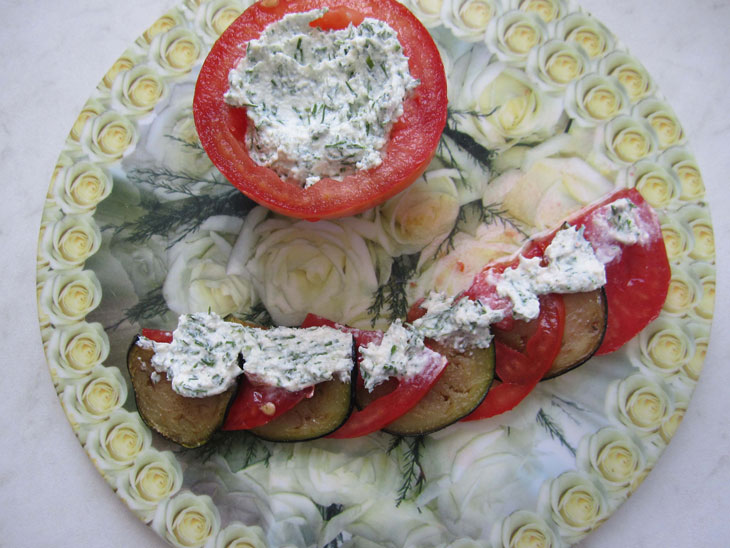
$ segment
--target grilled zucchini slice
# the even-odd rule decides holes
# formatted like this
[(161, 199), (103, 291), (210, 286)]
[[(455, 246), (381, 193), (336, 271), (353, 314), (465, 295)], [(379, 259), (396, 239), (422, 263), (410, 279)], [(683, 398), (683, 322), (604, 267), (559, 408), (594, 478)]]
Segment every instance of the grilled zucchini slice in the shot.
[(127, 364), (139, 413), (144, 421), (150, 428), (166, 438), (184, 447), (191, 448), (199, 447), (207, 442), (216, 430), (221, 426), (229, 404), (237, 388), (233, 386), (224, 393), (201, 398), (193, 398), (181, 396), (172, 389), (171, 382), (163, 375), (155, 381), (150, 377), (155, 370), (150, 362), (155, 351), (139, 346), (137, 337), (128, 351)]
[(448, 363), (441, 377), (415, 407), (384, 428), (386, 432), (396, 435), (411, 436), (427, 434), (444, 428), (458, 421), (473, 411), (486, 397), (495, 375), (495, 355), (494, 344), (485, 349), (472, 348), (460, 353), (448, 346), (429, 341), (429, 347), (447, 357)]
[(285, 442), (306, 441), (322, 437), (333, 432), (346, 421), (352, 410), (354, 399), (354, 380), (352, 377), (346, 382), (335, 379), (316, 385), (313, 396), (303, 400), (294, 407), (282, 415), (263, 425), (250, 430), (254, 435), (269, 441)]

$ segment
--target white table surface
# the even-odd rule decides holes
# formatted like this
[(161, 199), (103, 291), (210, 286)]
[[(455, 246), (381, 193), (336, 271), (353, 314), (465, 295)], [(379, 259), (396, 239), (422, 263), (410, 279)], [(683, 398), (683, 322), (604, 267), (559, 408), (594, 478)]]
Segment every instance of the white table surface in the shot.
[[(0, 202), (1, 295), (2, 377), (0, 384), (0, 546), (118, 547), (167, 545), (126, 508), (95, 470), (74, 435), (56, 397), (42, 351), (35, 306), (35, 272), (36, 240), (48, 181), (65, 137), (81, 108), (102, 75), (130, 43), (162, 13), (176, 4), (175, 0), (0, 0), (3, 25), (0, 34), (0, 182), (4, 195)], [(704, 175), (714, 223), (718, 260), (717, 310), (705, 369), (681, 428), (642, 487), (597, 531), (579, 545), (584, 548), (628, 547), (730, 547), (730, 420), (729, 316), (727, 302), (730, 272), (726, 239), (730, 234), (730, 101), (730, 0), (583, 0), (583, 5), (606, 24), (647, 67), (681, 119)]]

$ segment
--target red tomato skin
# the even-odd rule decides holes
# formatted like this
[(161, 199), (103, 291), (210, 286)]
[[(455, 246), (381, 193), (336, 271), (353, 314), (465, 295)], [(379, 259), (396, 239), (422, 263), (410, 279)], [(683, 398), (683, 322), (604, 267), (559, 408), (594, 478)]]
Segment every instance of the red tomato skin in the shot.
[[(377, 399), (361, 410), (354, 410), (344, 425), (327, 437), (338, 439), (354, 438), (370, 434), (380, 430), (414, 407), (426, 394), (444, 372), (447, 365), (443, 360), (438, 362), (434, 361), (422, 375), (408, 379), (399, 380), (396, 388), (391, 392)], [(353, 333), (357, 347), (382, 340), (383, 333), (379, 331), (360, 330), (355, 328), (348, 327), (309, 313), (301, 327), (308, 327), (326, 325)], [(358, 374), (358, 383), (363, 381)]]
[(523, 385), (511, 383), (505, 383), (495, 380), (486, 397), (480, 406), (469, 415), (461, 420), (466, 422), (488, 418), (507, 412), (515, 407), (533, 390), (537, 383), (530, 385)]
[(565, 309), (562, 297), (558, 294), (548, 294), (540, 297), (541, 314), (536, 320), (538, 326), (537, 330), (527, 342), (524, 354), (510, 348), (510, 350), (525, 358), (520, 360), (510, 359), (512, 354), (503, 356), (505, 359), (500, 360), (499, 348), (497, 349), (496, 372), (498, 378), (504, 382), (519, 384), (531, 384), (539, 382), (555, 360), (560, 349), (564, 332), (565, 318)]
[(370, 434), (382, 429), (414, 407), (426, 394), (445, 371), (446, 364), (433, 364), (426, 374), (416, 377), (399, 381), (398, 385), (393, 391), (379, 398), (361, 410), (354, 410), (344, 425), (327, 437), (338, 439), (354, 438)]
[(342, 6), (330, 10), (320, 18), (311, 22), (310, 26), (319, 28), (324, 31), (331, 30), (338, 30), (346, 28), (350, 24), (357, 26), (365, 19), (363, 14), (347, 6)]
[(614, 193), (606, 199), (579, 212), (568, 220), (569, 225), (585, 226), (584, 236), (591, 243), (601, 241), (602, 228), (594, 226), (595, 214), (600, 208), (621, 198), (627, 198), (638, 207), (638, 215), (646, 225), (650, 227), (648, 241), (644, 244), (625, 245), (618, 244), (621, 249), (621, 255), (606, 265), (606, 276), (607, 282), (604, 288), (606, 293), (608, 309), (608, 320), (606, 332), (603, 341), (595, 355), (602, 355), (615, 351), (637, 335), (649, 323), (658, 317), (665, 302), (671, 276), (671, 270), (658, 218), (655, 212), (636, 189), (623, 189)]
[[(196, 86), (193, 106), (195, 123), (202, 145), (215, 165), (233, 185), (255, 201), (278, 213), (310, 220), (343, 217), (370, 209), (408, 187), (426, 169), (434, 154), (446, 121), (447, 108), (446, 79), (439, 52), (429, 33), (412, 13), (395, 0), (281, 0), (275, 7), (267, 7), (258, 1), (232, 23), (215, 44), (203, 65)], [(357, 14), (382, 20), (396, 30), (405, 56), (409, 58), (409, 70), (421, 83), (404, 102), (404, 113), (393, 125), (382, 165), (345, 177), (343, 181), (325, 178), (305, 190), (295, 181), (284, 181), (271, 169), (257, 165), (249, 156), (245, 143), (247, 120), (245, 108), (231, 107), (224, 102), (223, 96), (228, 87), (228, 73), (244, 55), (246, 42), (259, 36), (263, 29), (288, 13), (303, 12), (325, 7), (353, 18)]]

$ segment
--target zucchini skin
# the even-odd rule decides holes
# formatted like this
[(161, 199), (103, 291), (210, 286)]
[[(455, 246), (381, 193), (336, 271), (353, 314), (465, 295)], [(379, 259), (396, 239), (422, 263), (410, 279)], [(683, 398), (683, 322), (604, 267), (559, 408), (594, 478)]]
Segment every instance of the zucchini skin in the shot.
[(186, 448), (195, 448), (204, 445), (222, 425), (225, 416), (237, 390), (237, 384), (221, 394), (200, 398), (185, 397), (174, 392), (170, 381), (163, 376), (156, 382), (152, 381), (150, 375), (154, 370), (151, 364), (151, 359), (154, 354), (154, 350), (142, 348), (138, 345), (139, 337), (136, 337), (127, 352), (127, 365), (135, 397), (137, 410), (145, 424), (166, 439)]
[[(561, 348), (553, 364), (542, 380), (552, 379), (568, 372), (587, 362), (601, 346), (606, 332), (608, 321), (608, 306), (605, 290), (601, 288), (590, 292), (563, 295), (566, 311), (565, 329)], [(576, 341), (583, 344), (576, 345)]]
[(440, 430), (458, 421), (468, 415), (481, 404), (489, 391), (495, 376), (496, 361), (494, 344), (485, 349), (470, 349), (459, 354), (448, 346), (429, 341), (433, 350), (445, 356), (449, 362), (441, 377), (421, 401), (416, 406), (383, 429), (387, 433), (399, 436), (420, 436)]

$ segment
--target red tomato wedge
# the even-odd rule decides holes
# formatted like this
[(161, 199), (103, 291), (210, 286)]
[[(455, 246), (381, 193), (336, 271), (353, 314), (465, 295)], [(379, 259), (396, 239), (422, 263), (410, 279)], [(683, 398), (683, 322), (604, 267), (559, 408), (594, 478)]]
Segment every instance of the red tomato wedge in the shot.
[(491, 417), (510, 410), (522, 401), (534, 388), (550, 368), (560, 349), (564, 330), (565, 310), (562, 298), (556, 294), (540, 296), (540, 316), (535, 320), (537, 328), (526, 344), (523, 353), (495, 340), (496, 360), (496, 372), (501, 381), (493, 385), (481, 405), (462, 421), (469, 421)]
[(539, 317), (535, 320), (536, 330), (526, 343), (523, 353), (496, 340), (496, 373), (499, 379), (506, 383), (523, 384), (532, 384), (540, 381), (551, 366), (560, 349), (564, 332), (565, 318), (565, 309), (562, 297), (558, 294), (548, 294), (540, 297), (541, 312)]
[(263, 425), (274, 419), (292, 408), (304, 399), (312, 396), (315, 388), (310, 387), (297, 391), (290, 391), (279, 387), (257, 384), (246, 378), (241, 384), (235, 399), (231, 405), (222, 428), (224, 430), (244, 430)]
[[(537, 383), (530, 385), (524, 385), (509, 383), (505, 383), (495, 380), (486, 397), (480, 406), (469, 415), (461, 420), (465, 422), (484, 419), (504, 413), (516, 407), (535, 387)], [(497, 351), (497, 360), (499, 360), (499, 344), (496, 349)]]
[[(345, 424), (328, 437), (341, 439), (363, 436), (378, 431), (411, 409), (422, 399), (445, 370), (447, 364), (442, 359), (434, 359), (432, 363), (421, 375), (407, 379), (399, 379), (397, 385), (392, 392), (378, 398), (361, 410), (354, 410)], [(353, 334), (357, 346), (364, 346), (371, 342), (378, 342), (382, 339), (383, 333), (379, 331), (360, 330), (344, 326), (310, 313), (305, 319), (301, 327), (308, 327), (325, 325), (337, 328)], [(358, 374), (358, 383), (363, 381)]]
[[(438, 49), (426, 28), (403, 6), (395, 0), (281, 0), (272, 7), (258, 1), (232, 23), (216, 42), (204, 63), (197, 81), (193, 105), (195, 122), (201, 143), (212, 161), (230, 182), (253, 200), (275, 211), (289, 216), (313, 220), (346, 216), (361, 212), (381, 203), (409, 186), (427, 167), (434, 153), (445, 125), (447, 111), (446, 78)], [(294, 180), (282, 180), (273, 170), (256, 164), (249, 155), (245, 142), (247, 124), (246, 109), (227, 105), (222, 97), (228, 88), (228, 74), (245, 54), (246, 42), (259, 37), (267, 26), (290, 13), (303, 12), (327, 7), (330, 11), (318, 21), (324, 29), (344, 28), (351, 22), (357, 26), (364, 16), (382, 20), (396, 31), (405, 56), (409, 58), (409, 71), (421, 84), (404, 100), (404, 113), (394, 124), (384, 151), (383, 161), (379, 166), (347, 176), (341, 181), (325, 178), (305, 189)]]

